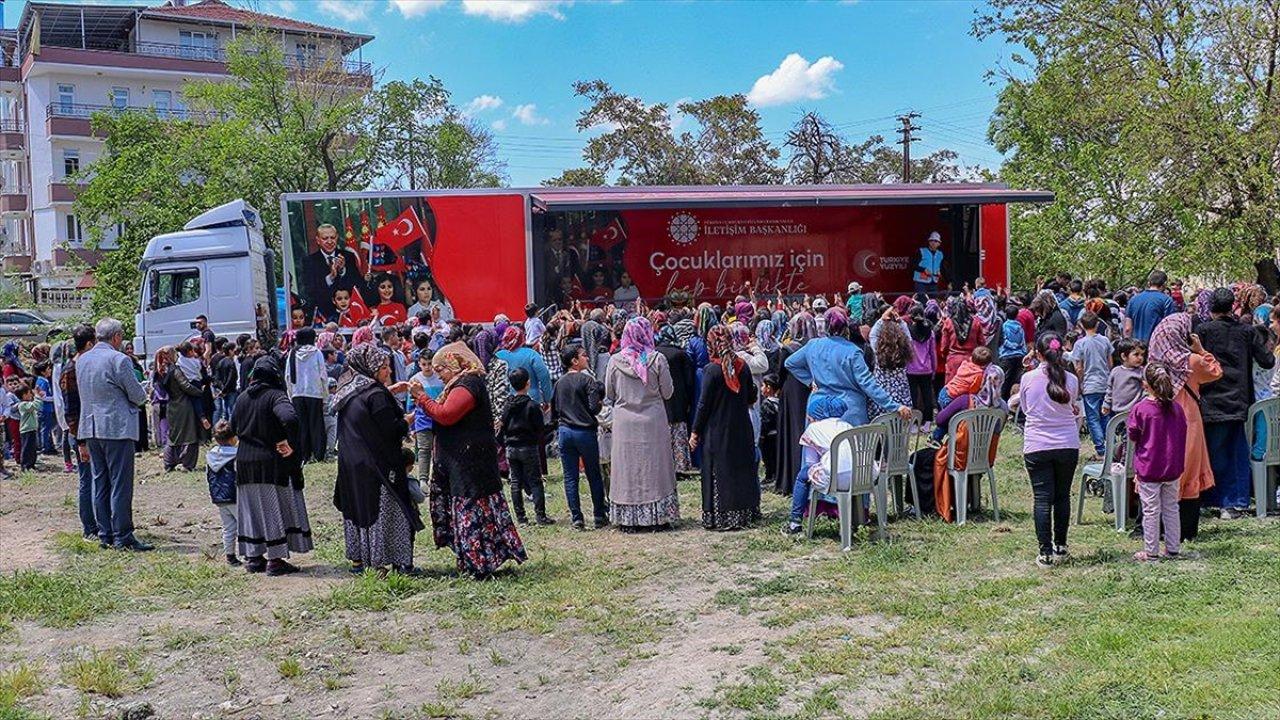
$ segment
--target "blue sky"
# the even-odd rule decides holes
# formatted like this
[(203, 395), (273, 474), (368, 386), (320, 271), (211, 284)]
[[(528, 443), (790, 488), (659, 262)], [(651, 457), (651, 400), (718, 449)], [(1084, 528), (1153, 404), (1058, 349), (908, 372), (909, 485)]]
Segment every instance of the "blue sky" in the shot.
[[(648, 102), (671, 102), (746, 92), (761, 111), (765, 131), (776, 143), (805, 109), (823, 114), (852, 140), (895, 131), (894, 115), (911, 108), (921, 112), (918, 150), (948, 147), (959, 152), (963, 163), (996, 167), (1001, 157), (984, 139), (996, 92), (984, 73), (1009, 57), (1010, 49), (996, 40), (978, 41), (968, 34), (977, 2), (863, 0), (855, 1), (734, 2), (641, 0), (556, 2), (481, 0), (230, 0), (252, 8), (377, 35), (362, 53), (391, 79), (435, 75), (443, 81), (460, 107), (472, 107), (473, 117), (495, 131), (512, 185), (534, 185), (568, 167), (580, 166), (583, 137), (573, 126), (584, 104), (571, 93), (572, 81), (599, 78)], [(15, 26), (23, 4), (4, 2), (6, 28)]]

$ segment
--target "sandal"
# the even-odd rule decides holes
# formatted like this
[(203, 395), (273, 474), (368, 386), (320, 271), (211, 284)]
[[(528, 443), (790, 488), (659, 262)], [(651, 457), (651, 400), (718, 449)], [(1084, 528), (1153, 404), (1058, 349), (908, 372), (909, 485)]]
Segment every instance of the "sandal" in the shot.
[(1139, 551), (1133, 554), (1133, 559), (1138, 562), (1147, 562), (1151, 563), (1158, 562), (1159, 557), (1148, 554), (1146, 551)]

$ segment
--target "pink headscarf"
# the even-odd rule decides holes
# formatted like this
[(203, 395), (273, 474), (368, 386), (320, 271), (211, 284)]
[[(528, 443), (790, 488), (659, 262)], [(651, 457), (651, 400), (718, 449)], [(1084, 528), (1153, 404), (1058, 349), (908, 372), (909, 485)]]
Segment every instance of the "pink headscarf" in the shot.
[(322, 350), (326, 349), (332, 346), (335, 335), (333, 332), (326, 331), (320, 333), (317, 338), (316, 347)]
[(647, 365), (651, 355), (655, 349), (654, 333), (650, 322), (642, 317), (636, 317), (626, 323), (621, 341), (620, 355), (629, 363), (642, 383), (647, 383)]
[(503, 332), (500, 343), (501, 348), (508, 351), (515, 351), (524, 345), (525, 339), (525, 334), (523, 328), (518, 325), (509, 325)]
[(363, 326), (356, 329), (352, 336), (352, 349), (361, 345), (374, 343), (374, 334), (371, 326)]

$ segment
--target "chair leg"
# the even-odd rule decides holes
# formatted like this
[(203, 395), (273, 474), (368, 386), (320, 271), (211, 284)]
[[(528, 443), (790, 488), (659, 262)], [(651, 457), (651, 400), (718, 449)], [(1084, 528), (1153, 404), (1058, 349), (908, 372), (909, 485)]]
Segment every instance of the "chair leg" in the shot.
[(1127, 529), (1128, 501), (1127, 481), (1123, 474), (1118, 477), (1112, 477), (1113, 499), (1113, 504), (1115, 512), (1115, 525), (1117, 533), (1125, 533)]
[(1081, 473), (1079, 480), (1080, 485), (1078, 495), (1077, 502), (1076, 525), (1083, 525), (1083, 510), (1085, 499), (1085, 493), (1086, 477)]
[(818, 499), (817, 492), (811, 486), (808, 512), (806, 532), (806, 539), (811, 539), (812, 537), (816, 514)]
[(997, 482), (996, 475), (993, 468), (987, 471), (988, 476), (991, 489), (992, 499), (992, 505), (994, 521), (998, 523), (1000, 518), (997, 490)]
[(955, 514), (956, 524), (961, 525), (965, 524), (967, 519), (967, 475), (962, 471), (951, 472), (953, 485), (953, 499), (956, 509)]
[(846, 551), (851, 550), (854, 507), (854, 497), (850, 494), (837, 492), (837, 498), (841, 543), (841, 550)]
[(877, 516), (877, 539), (882, 540), (887, 539), (888, 493), (887, 488), (883, 484), (876, 487), (874, 492)]
[(1266, 489), (1267, 491), (1267, 470), (1265, 465), (1260, 462), (1252, 461), (1250, 463), (1257, 518), (1265, 518), (1266, 514), (1267, 504)]
[(908, 481), (910, 484), (910, 491), (912, 499), (914, 514), (917, 520), (922, 518), (920, 507), (919, 494), (913, 467), (908, 467)]

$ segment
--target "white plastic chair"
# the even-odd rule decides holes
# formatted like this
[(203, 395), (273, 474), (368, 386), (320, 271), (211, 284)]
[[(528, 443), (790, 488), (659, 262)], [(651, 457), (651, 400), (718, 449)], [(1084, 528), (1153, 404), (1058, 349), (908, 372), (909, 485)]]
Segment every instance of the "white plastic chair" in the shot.
[[(953, 416), (948, 424), (947, 455), (947, 472), (953, 483), (956, 512), (956, 523), (961, 526), (967, 522), (968, 480), (971, 476), (987, 474), (989, 480), (994, 518), (998, 523), (999, 515), (996, 479), (990, 458), (991, 451), (1002, 422), (1009, 416), (1003, 409), (982, 408), (963, 411)], [(956, 437), (961, 425), (968, 425), (967, 463), (964, 469), (956, 469)]]
[[(1269, 476), (1269, 468), (1280, 465), (1280, 398), (1272, 398), (1254, 403), (1249, 409), (1245, 425), (1246, 437), (1250, 453), (1250, 461), (1257, 518), (1265, 518), (1274, 496)], [(1266, 429), (1266, 447), (1261, 460), (1253, 460), (1253, 450), (1255, 439), (1255, 417), (1260, 414), (1263, 416)]]
[(918, 410), (913, 410), (911, 420), (907, 421), (895, 412), (881, 414), (874, 419), (872, 423), (884, 425), (886, 429), (886, 443), (885, 458), (881, 464), (880, 481), (888, 488), (893, 481), (895, 514), (899, 516), (903, 515), (903, 502), (905, 493), (901, 486), (901, 480), (905, 478), (910, 489), (913, 511), (918, 520), (921, 516), (919, 497), (909, 450), (909, 439), (913, 431), (919, 432), (922, 422), (922, 413)]
[[(848, 429), (835, 437), (830, 446), (828, 467), (830, 483), (826, 497), (834, 497), (838, 510), (842, 550), (849, 550), (852, 544), (853, 524), (856, 512), (853, 498), (875, 495), (878, 528), (877, 537), (884, 538), (887, 527), (887, 494), (885, 484), (880, 481), (876, 462), (886, 443), (885, 426), (876, 424), (869, 424)], [(811, 539), (820, 492), (810, 491), (809, 512), (805, 536)], [(849, 461), (841, 462), (845, 452), (852, 453)]]
[[(1105, 442), (1102, 462), (1085, 464), (1081, 469), (1081, 479), (1077, 504), (1076, 525), (1083, 524), (1083, 511), (1086, 492), (1085, 479), (1094, 479), (1110, 484), (1115, 515), (1115, 528), (1117, 532), (1125, 532), (1127, 528), (1128, 504), (1128, 490), (1127, 481), (1134, 476), (1133, 456), (1134, 452), (1132, 442), (1128, 439), (1127, 426), (1128, 410), (1114, 415), (1109, 419), (1105, 429)], [(1113, 474), (1113, 466), (1119, 461), (1117, 456), (1122, 448), (1124, 452), (1124, 472), (1119, 475)]]

